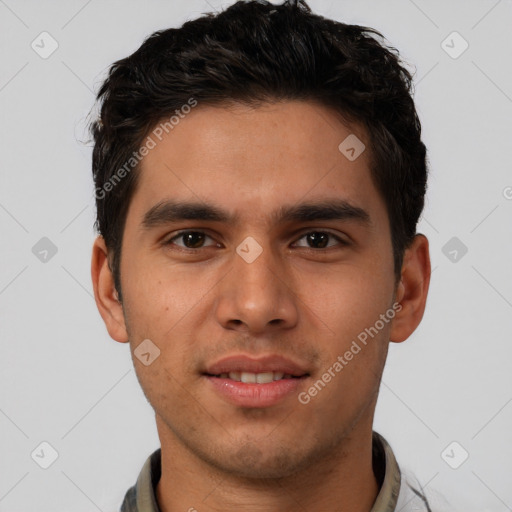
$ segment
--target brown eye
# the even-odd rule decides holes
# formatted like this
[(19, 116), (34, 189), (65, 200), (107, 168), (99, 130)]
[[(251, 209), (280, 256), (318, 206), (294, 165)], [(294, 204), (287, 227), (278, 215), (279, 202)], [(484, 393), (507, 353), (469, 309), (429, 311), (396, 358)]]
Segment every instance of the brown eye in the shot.
[[(323, 249), (329, 247), (335, 246), (336, 243), (329, 245), (329, 240), (332, 239), (338, 242), (338, 245), (347, 245), (347, 243), (339, 237), (329, 232), (321, 231), (314, 231), (304, 234), (300, 239), (306, 239), (307, 247), (315, 249)], [(301, 247), (305, 247), (303, 244)]]
[[(175, 245), (188, 249), (198, 249), (203, 247), (204, 241), (208, 238), (212, 239), (203, 232), (199, 231), (184, 231), (169, 239), (164, 245)], [(174, 242), (177, 240), (182, 240), (183, 245)]]

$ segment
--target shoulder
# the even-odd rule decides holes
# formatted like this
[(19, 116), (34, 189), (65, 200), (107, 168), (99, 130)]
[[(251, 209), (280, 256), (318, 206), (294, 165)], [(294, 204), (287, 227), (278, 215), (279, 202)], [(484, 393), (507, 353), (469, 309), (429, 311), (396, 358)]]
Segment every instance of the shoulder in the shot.
[(135, 486), (130, 487), (126, 493), (119, 512), (137, 512), (137, 508), (136, 499), (137, 495), (136, 490), (136, 484)]
[(401, 468), (401, 480), (400, 491), (396, 507), (396, 511), (405, 512), (455, 512), (455, 510), (441, 494), (431, 487), (423, 487), (413, 473), (407, 470)]

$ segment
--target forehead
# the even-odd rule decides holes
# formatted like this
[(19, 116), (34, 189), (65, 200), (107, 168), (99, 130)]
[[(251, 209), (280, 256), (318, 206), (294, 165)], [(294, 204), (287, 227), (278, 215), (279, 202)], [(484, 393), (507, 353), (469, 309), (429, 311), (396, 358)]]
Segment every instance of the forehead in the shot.
[(358, 151), (370, 145), (364, 130), (356, 125), (347, 126), (332, 110), (312, 102), (288, 101), (254, 108), (242, 105), (216, 106), (199, 105), (170, 128), (150, 133), (155, 145), (141, 161), (139, 182), (130, 208), (141, 214), (164, 199), (175, 198), (191, 201), (206, 201), (224, 205), (240, 215), (254, 216), (255, 213), (274, 212), (277, 204), (326, 197), (350, 200), (351, 204), (362, 207), (380, 199), (374, 187), (369, 170), (369, 152), (366, 148), (356, 159), (349, 159), (343, 152), (346, 140)]

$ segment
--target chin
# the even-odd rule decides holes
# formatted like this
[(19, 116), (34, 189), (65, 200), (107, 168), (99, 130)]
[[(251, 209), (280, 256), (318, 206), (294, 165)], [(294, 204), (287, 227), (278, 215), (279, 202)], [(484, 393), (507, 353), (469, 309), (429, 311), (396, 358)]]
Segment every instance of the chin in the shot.
[(300, 462), (298, 454), (291, 453), (288, 448), (281, 447), (276, 449), (275, 447), (268, 447), (266, 451), (260, 448), (256, 443), (248, 442), (241, 447), (237, 452), (222, 462), (218, 459), (210, 462), (223, 471), (242, 478), (255, 479), (275, 479), (288, 477), (299, 471), (301, 466), (306, 466), (306, 461)]

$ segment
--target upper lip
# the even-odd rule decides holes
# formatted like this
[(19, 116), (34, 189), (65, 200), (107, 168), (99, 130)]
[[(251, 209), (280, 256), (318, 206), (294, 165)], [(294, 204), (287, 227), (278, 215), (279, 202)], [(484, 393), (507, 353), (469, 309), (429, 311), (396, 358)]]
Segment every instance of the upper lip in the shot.
[(238, 372), (260, 373), (271, 372), (281, 372), (295, 376), (299, 376), (309, 375), (308, 371), (305, 367), (285, 357), (277, 355), (270, 355), (258, 358), (254, 358), (249, 356), (240, 354), (241, 355), (233, 355), (223, 358), (216, 362), (207, 366), (205, 373), (212, 375), (218, 375), (223, 373)]

